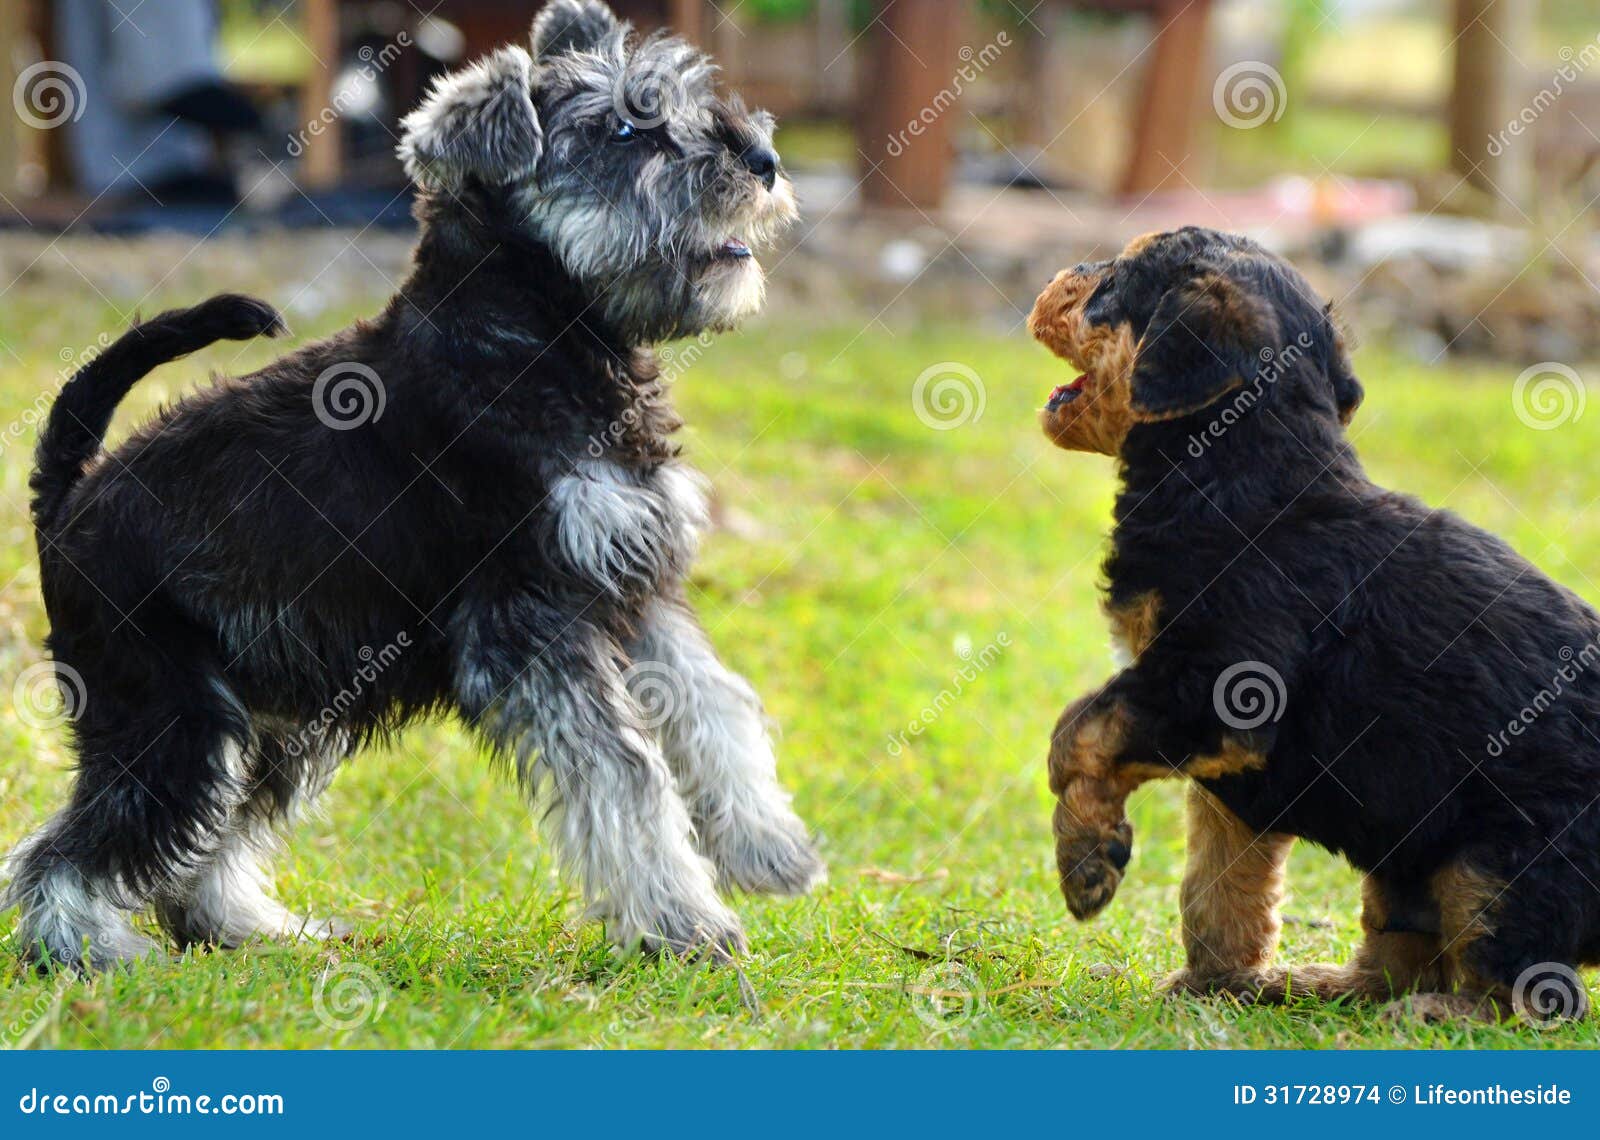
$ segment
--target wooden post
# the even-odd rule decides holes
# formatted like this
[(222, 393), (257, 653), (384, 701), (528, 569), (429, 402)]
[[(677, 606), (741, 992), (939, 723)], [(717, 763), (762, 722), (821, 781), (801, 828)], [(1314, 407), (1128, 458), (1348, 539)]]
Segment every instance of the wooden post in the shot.
[(1155, 19), (1157, 33), (1145, 68), (1132, 149), (1120, 189), (1126, 194), (1141, 195), (1183, 183), (1180, 177), (1192, 149), (1195, 109), (1205, 103), (1199, 96), (1201, 66), (1207, 57), (1207, 31), (1211, 9), (1210, 0), (1170, 0), (1159, 7)]
[[(332, 104), (334, 81), (340, 62), (339, 0), (303, 0), (306, 40), (313, 54), (312, 67), (301, 93), (301, 124), (321, 122), (324, 110)], [(300, 181), (309, 188), (328, 188), (338, 183), (342, 172), (342, 132), (338, 115), (330, 115), (318, 134), (308, 136), (300, 168)]]
[(879, 13), (859, 44), (865, 48), (856, 92), (858, 161), (863, 178), (862, 201), (869, 208), (935, 210), (942, 204), (951, 165), (953, 131), (963, 113), (955, 90), (960, 84), (956, 73), (964, 64), (958, 55), (967, 5), (963, 0), (897, 0)]
[(670, 0), (668, 19), (671, 28), (674, 32), (693, 43), (705, 46), (704, 11), (704, 0)]
[(1452, 168), (1507, 207), (1524, 206), (1532, 189), (1534, 148), (1530, 131), (1513, 136), (1506, 128), (1521, 115), (1524, 93), (1524, 72), (1516, 60), (1529, 42), (1533, 11), (1527, 0), (1454, 0), (1455, 57), (1453, 83), (1449, 104), (1448, 119)]
[[(12, 90), (18, 74), (18, 64), (23, 56), (23, 42), (26, 30), (26, 14), (19, 4), (0, 4), (0, 89), (9, 94)], [(15, 197), (23, 151), (20, 118), (14, 114), (6, 114), (0, 125), (0, 193), (8, 199)]]

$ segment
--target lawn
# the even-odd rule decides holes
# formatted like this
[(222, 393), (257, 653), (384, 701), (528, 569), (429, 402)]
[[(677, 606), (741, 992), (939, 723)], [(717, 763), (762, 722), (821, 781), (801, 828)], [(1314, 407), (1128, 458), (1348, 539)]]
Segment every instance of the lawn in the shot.
[[(296, 910), (352, 916), (363, 930), (355, 944), (200, 953), (86, 981), (0, 966), (0, 1044), (34, 1047), (1277, 1047), (1600, 1046), (1600, 1020), (1562, 1029), (1391, 1026), (1367, 1010), (1305, 1003), (1283, 1010), (1161, 997), (1157, 979), (1179, 964), (1177, 900), (1183, 853), (1180, 786), (1146, 785), (1131, 804), (1137, 846), (1127, 882), (1101, 919), (1083, 926), (1068, 918), (1055, 886), (1043, 761), (1046, 736), (1059, 708), (1112, 669), (1095, 584), (1114, 483), (1108, 463), (1049, 449), (1032, 415), (1058, 368), (1020, 334), (1003, 340), (949, 326), (923, 330), (795, 327), (772, 320), (709, 347), (678, 381), (688, 455), (712, 477), (730, 524), (709, 538), (693, 582), (697, 601), (725, 658), (753, 679), (782, 728), (781, 764), (831, 864), (831, 882), (803, 901), (736, 900), (753, 946), (740, 971), (615, 958), (561, 881), (527, 811), (463, 732), (445, 724), (411, 730), (391, 753), (361, 755), (337, 781), (325, 818), (303, 827), (280, 863), (279, 891)], [(1354, 427), (1373, 473), (1503, 533), (1553, 575), (1600, 603), (1599, 470), (1587, 421), (1536, 433), (1512, 415), (1513, 368), (1409, 364), (1374, 345), (1358, 361), (1370, 396)], [(0, 313), (0, 423), (20, 425), (0, 438), (0, 675), (7, 684), (37, 658), (43, 623), (24, 501), (33, 405), (77, 347), (116, 323), (112, 310), (21, 286)], [(59, 801), (68, 775), (63, 735), (0, 701), (0, 845), (8, 847)], [(1300, 961), (1345, 957), (1358, 937), (1356, 874), (1318, 851), (1302, 847), (1294, 857), (1283, 954)], [(948, 430), (931, 430), (913, 409), (913, 381), (932, 365), (969, 367), (983, 385), (982, 414)], [(270, 349), (228, 347), (168, 368), (134, 392), (118, 429), (215, 369), (261, 362)], [(377, 295), (297, 324), (301, 336), (329, 330), (375, 303)]]

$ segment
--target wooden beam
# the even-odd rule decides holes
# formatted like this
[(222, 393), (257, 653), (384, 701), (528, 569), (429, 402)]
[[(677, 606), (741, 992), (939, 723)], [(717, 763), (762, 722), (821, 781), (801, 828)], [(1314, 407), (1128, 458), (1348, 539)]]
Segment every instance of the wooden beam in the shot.
[(968, 5), (962, 0), (894, 0), (880, 10), (857, 46), (865, 48), (857, 86), (857, 146), (864, 204), (870, 208), (935, 210), (942, 204), (953, 157), (953, 129), (963, 114), (955, 90), (962, 61), (958, 55)]
[(1155, 17), (1156, 35), (1143, 72), (1143, 81), (1131, 152), (1120, 188), (1124, 194), (1142, 195), (1183, 185), (1182, 174), (1192, 153), (1195, 110), (1206, 102), (1199, 97), (1201, 72), (1207, 56), (1207, 35), (1211, 9), (1211, 0), (1171, 0), (1162, 4)]
[(321, 123), (320, 133), (308, 135), (299, 173), (301, 184), (316, 188), (326, 188), (337, 184), (342, 173), (342, 133), (339, 115), (330, 115), (327, 122), (323, 122), (323, 112), (332, 105), (334, 81), (340, 62), (339, 0), (302, 0), (306, 40), (313, 54), (311, 68), (301, 93), (301, 123)]
[(674, 32), (695, 44), (705, 46), (705, 17), (704, 0), (670, 0), (668, 16), (669, 25)]
[(1530, 131), (1512, 136), (1507, 127), (1521, 115), (1526, 75), (1518, 60), (1531, 40), (1533, 9), (1528, 0), (1454, 0), (1455, 53), (1453, 82), (1448, 111), (1451, 166), (1471, 184), (1485, 191), (1511, 210), (1525, 205), (1532, 189), (1534, 148)]

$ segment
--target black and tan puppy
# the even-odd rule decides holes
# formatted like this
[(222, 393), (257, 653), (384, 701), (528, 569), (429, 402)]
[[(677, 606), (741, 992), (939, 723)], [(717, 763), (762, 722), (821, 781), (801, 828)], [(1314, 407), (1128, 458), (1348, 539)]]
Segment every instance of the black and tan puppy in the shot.
[[(1326, 308), (1292, 267), (1249, 240), (1198, 228), (1138, 238), (1119, 257), (1063, 271), (1037, 299), (1029, 330), (1083, 375), (1052, 393), (1041, 423), (1059, 447), (1114, 455), (1121, 479), (1106, 573), (1108, 614), (1129, 661), (1106, 685), (1068, 707), (1053, 733), (1050, 761), (1060, 882), (1071, 912), (1086, 919), (1110, 902), (1132, 852), (1124, 805), (1129, 792), (1152, 777), (1190, 776), (1189, 859), (1181, 897), (1187, 965), (1171, 986), (1277, 1000), (1289, 993), (1386, 998), (1412, 990), (1435, 994), (1415, 1007), (1441, 1011), (1506, 1010), (1523, 1001), (1578, 1016), (1588, 1005), (1573, 967), (1600, 962), (1600, 615), (1487, 532), (1369, 481), (1343, 432), (1363, 395)], [(1365, 874), (1364, 943), (1348, 966), (1273, 967), (1285, 859), (1295, 836), (1342, 854)]]

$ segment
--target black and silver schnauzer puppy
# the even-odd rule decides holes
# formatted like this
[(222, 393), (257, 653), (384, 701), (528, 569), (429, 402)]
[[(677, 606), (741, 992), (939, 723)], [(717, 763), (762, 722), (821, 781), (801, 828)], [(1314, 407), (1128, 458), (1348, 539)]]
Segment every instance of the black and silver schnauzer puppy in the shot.
[(267, 304), (231, 294), (136, 325), (63, 388), (40, 439), (33, 502), (52, 657), (85, 694), (73, 727), (79, 766), (70, 802), (11, 855), (7, 901), (21, 908), (18, 943), (33, 957), (94, 969), (154, 951), (129, 918), (148, 903), (177, 942), (236, 945), (255, 936), (328, 937), (338, 925), (291, 914), (269, 893), (265, 864), (279, 831), (318, 797), (345, 756), (420, 715), (452, 710), (479, 731), (547, 810), (563, 862), (618, 944), (721, 958), (745, 947), (741, 924), (717, 889), (802, 893), (824, 872), (779, 780), (761, 706), (750, 686), (720, 662), (686, 602), (684, 583), (707, 512), (699, 478), (678, 459), (678, 426), (649, 344), (735, 324), (762, 303), (764, 276), (751, 251), (796, 216), (766, 116), (715, 94), (711, 62), (680, 39), (636, 36), (601, 3), (555, 0), (533, 22), (531, 52), (512, 45), (441, 81), (405, 123), (401, 154), (419, 190), (420, 238), (410, 276), (382, 313), (241, 378), (216, 380), (105, 453), (101, 440), (118, 402), (149, 369), (216, 341), (280, 333), (279, 317)]

